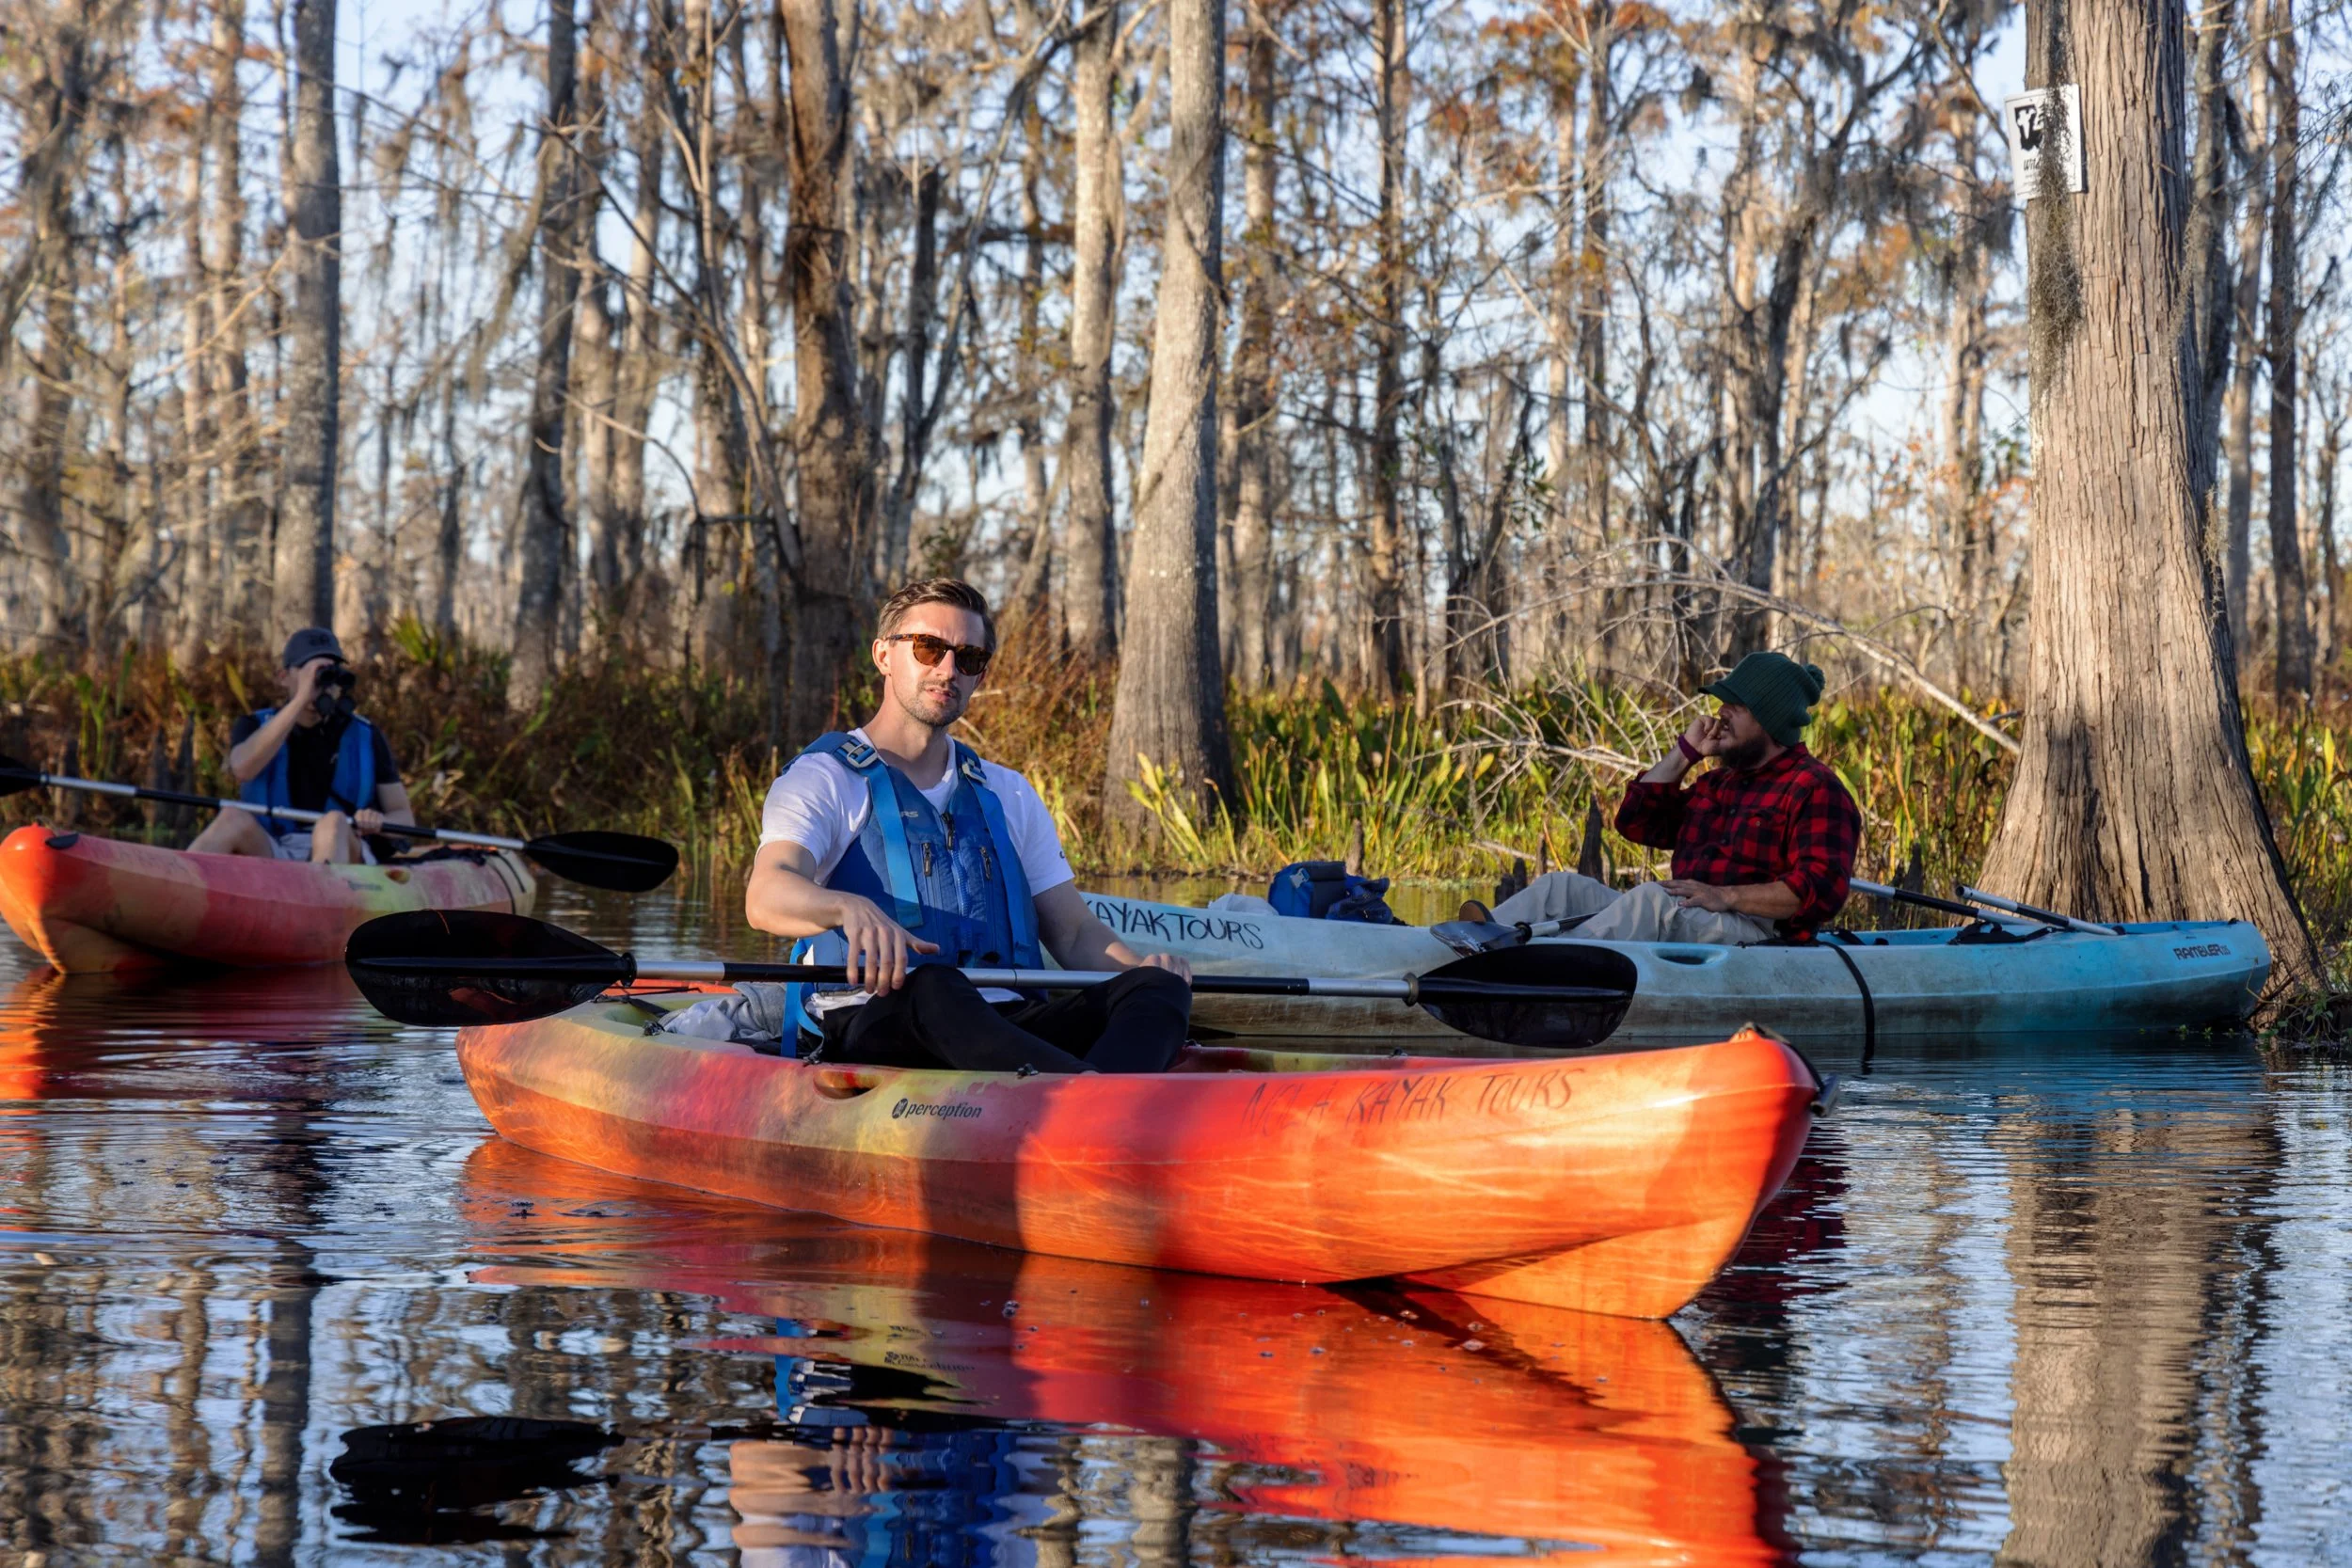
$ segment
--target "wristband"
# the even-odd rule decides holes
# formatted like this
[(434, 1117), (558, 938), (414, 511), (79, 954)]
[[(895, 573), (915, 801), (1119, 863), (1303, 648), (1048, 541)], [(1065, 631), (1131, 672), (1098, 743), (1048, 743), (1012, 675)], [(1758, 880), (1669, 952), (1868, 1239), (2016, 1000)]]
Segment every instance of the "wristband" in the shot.
[(1689, 741), (1687, 736), (1678, 735), (1676, 738), (1676, 745), (1685, 756), (1690, 764), (1694, 765), (1703, 760), (1703, 753), (1699, 752)]

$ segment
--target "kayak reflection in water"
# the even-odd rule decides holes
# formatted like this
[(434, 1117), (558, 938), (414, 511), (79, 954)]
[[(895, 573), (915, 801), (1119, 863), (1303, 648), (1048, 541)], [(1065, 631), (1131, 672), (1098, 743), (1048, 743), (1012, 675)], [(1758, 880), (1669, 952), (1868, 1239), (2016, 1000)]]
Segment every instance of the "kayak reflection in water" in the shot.
[[(803, 940), (794, 951), (817, 962), (846, 965), (855, 985), (707, 1006), (737, 1026), (767, 1002), (781, 1017), (772, 1032), (831, 1061), (977, 1070), (1160, 1071), (1183, 1047), (1190, 1013), (1189, 969), (1182, 958), (1134, 951), (1095, 917), (1079, 894), (1051, 816), (1028, 781), (949, 738), (994, 654), (994, 632), (985, 597), (961, 580), (936, 578), (904, 586), (883, 605), (870, 656), (884, 683), (880, 709), (861, 729), (819, 736), (773, 783), (764, 802), (762, 841), (745, 896), (748, 923), (761, 930)], [(1046, 951), (1066, 969), (1127, 971), (1095, 987), (1040, 1000), (974, 987), (955, 965), (1041, 967)]]
[[(1621, 891), (1577, 873), (1549, 873), (1494, 907), (1492, 919), (1508, 925), (1581, 918), (1576, 934), (1593, 940), (1741, 944), (1810, 933), (1835, 915), (1847, 898), (1860, 832), (1859, 810), (1835, 773), (1807, 751), (1801, 737), (1824, 684), (1820, 670), (1777, 653), (1759, 652), (1744, 657), (1730, 674), (1702, 689), (1723, 703), (1718, 714), (1699, 717), (1654, 767), (1629, 784), (1614, 821), (1618, 832), (1634, 843), (1673, 850), (1670, 879)], [(1685, 774), (1709, 756), (1718, 764), (1685, 788)]]
[(499, 1260), (468, 1270), (469, 1283), (521, 1303), (543, 1291), (583, 1292), (595, 1307), (532, 1309), (532, 1322), (614, 1318), (628, 1299), (715, 1303), (688, 1316), (698, 1355), (760, 1358), (739, 1370), (694, 1370), (680, 1388), (746, 1390), (707, 1418), (734, 1427), (769, 1384), (775, 1425), (731, 1440), (727, 1461), (743, 1568), (1031, 1561), (1117, 1560), (1142, 1561), (1193, 1519), (1218, 1524), (1246, 1560), (1375, 1560), (1742, 1567), (1793, 1560), (1776, 1461), (1747, 1446), (1723, 1392), (1671, 1324), (1416, 1288), (1318, 1287), (1132, 1268), (993, 1247), (653, 1187), (489, 1138), (466, 1158), (456, 1187), (467, 1256)]
[(1714, 1384), (1669, 1326), (1431, 1292), (1331, 1291), (1198, 1276), (1143, 1275), (1066, 1260), (1023, 1260), (1016, 1282), (919, 1272), (892, 1280), (865, 1259), (866, 1277), (729, 1290), (729, 1307), (792, 1306), (810, 1315), (777, 1321), (778, 1438), (737, 1440), (728, 1456), (743, 1568), (813, 1568), (817, 1563), (986, 1561), (986, 1537), (1009, 1521), (1031, 1539), (1097, 1540), (1123, 1527), (1136, 1560), (1151, 1562), (1146, 1538), (1184, 1532), (1200, 1513), (1279, 1521), (1300, 1553), (1428, 1560), (1486, 1544), (1511, 1546), (1474, 1559), (1565, 1567), (1605, 1551), (1611, 1562), (1759, 1564), (1786, 1560), (1787, 1533)]

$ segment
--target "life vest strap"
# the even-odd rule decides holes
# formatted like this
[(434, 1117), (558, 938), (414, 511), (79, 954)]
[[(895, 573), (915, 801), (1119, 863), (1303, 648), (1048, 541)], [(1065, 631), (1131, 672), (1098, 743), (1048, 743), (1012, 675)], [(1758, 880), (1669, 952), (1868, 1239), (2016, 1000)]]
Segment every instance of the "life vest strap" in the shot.
[(923, 915), (900, 805), (891, 768), (882, 762), (878, 748), (845, 732), (822, 737), (807, 750), (828, 752), (866, 783), (870, 813), (882, 837), (885, 863), (882, 871), (894, 906), (894, 919), (909, 931), (921, 927)]
[(1011, 837), (998, 795), (986, 784), (979, 757), (960, 743), (956, 745), (959, 766), (976, 800), (1001, 864), (1006, 885), (1007, 910), (1015, 954), (1035, 954), (1040, 951), (1033, 898), (1018, 851)]

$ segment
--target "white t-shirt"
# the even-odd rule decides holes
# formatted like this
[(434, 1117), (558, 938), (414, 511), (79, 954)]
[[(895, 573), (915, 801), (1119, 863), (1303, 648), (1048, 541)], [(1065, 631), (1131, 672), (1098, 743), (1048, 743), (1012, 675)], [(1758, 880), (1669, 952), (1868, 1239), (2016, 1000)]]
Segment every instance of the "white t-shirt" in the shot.
[[(825, 884), (863, 829), (871, 811), (868, 783), (833, 755), (800, 756), (771, 784), (763, 808), (761, 845), (788, 841), (807, 850), (817, 862), (816, 881)], [(1032, 786), (1018, 773), (983, 759), (983, 776), (1000, 803), (1008, 832), (1033, 895), (1074, 879), (1051, 816)], [(920, 791), (935, 810), (944, 810), (953, 794), (959, 777), (951, 766), (934, 786)], [(855, 738), (870, 741), (862, 729), (850, 732)]]

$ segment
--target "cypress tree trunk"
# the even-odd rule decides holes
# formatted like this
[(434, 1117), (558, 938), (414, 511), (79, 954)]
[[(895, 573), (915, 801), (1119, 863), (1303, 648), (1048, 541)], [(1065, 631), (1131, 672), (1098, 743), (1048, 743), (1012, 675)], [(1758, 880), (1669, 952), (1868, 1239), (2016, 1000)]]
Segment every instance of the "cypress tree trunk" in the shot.
[(1073, 249), (1070, 338), (1073, 385), (1065, 462), (1069, 478), (1063, 621), (1071, 653), (1076, 657), (1105, 661), (1116, 650), (1119, 570), (1111, 489), (1112, 426), (1116, 411), (1111, 381), (1120, 264), (1118, 228), (1120, 162), (1113, 119), (1114, 55), (1120, 24), (1118, 0), (1095, 0), (1074, 49), (1073, 92), (1076, 102), (1075, 171), (1073, 206)]
[(1379, 202), (1376, 218), (1377, 273), (1375, 282), (1375, 405), (1371, 462), (1369, 566), (1375, 689), (1386, 698), (1402, 691), (1406, 678), (1403, 589), (1405, 542), (1401, 513), (1403, 365), (1405, 289), (1402, 213), (1405, 145), (1406, 36), (1403, 0), (1373, 0), (1372, 20), (1376, 71), (1375, 118), (1380, 161)]
[(1232, 537), (1234, 604), (1231, 610), (1235, 678), (1246, 687), (1262, 687), (1269, 676), (1268, 621), (1270, 613), (1276, 397), (1279, 382), (1274, 357), (1277, 270), (1275, 111), (1279, 93), (1276, 43), (1270, 17), (1258, 12), (1247, 43), (1244, 135), (1245, 288), (1233, 366), (1236, 498)]
[(646, 423), (662, 373), (662, 349), (653, 308), (653, 281), (664, 212), (663, 184), (669, 151), (660, 117), (649, 101), (636, 129), (636, 190), (625, 296), (626, 305), (614, 396), (615, 437), (612, 485), (617, 575), (608, 609), (623, 621), (643, 605), (635, 591), (644, 568)]
[(287, 365), (283, 388), (286, 421), (273, 570), (275, 637), (305, 625), (331, 626), (333, 616), (334, 527), (339, 445), (341, 192), (335, 110), (336, 0), (294, 0), (295, 102), (286, 156), (291, 212), (285, 269), (294, 293), (286, 327)]
[(1109, 743), (1104, 806), (1105, 822), (1141, 830), (1152, 820), (1126, 786), (1139, 776), (1139, 754), (1162, 768), (1180, 770), (1193, 806), (1204, 805), (1212, 791), (1230, 801), (1232, 790), (1215, 607), (1216, 389), (1221, 295), (1222, 135), (1224, 32), (1222, 0), (1170, 0), (1170, 131), (1163, 271), (1157, 296), (1151, 395), (1124, 614), (1125, 629)]
[(2270, 87), (2273, 184), (2269, 210), (2270, 281), (2265, 348), (2271, 390), (2267, 507), (2274, 597), (2274, 691), (2280, 703), (2312, 695), (2312, 640), (2297, 502), (2297, 361), (2299, 328), (2299, 109), (2296, 45), (2292, 0), (2274, 0), (2269, 8)]
[(538, 242), (542, 290), (536, 370), (526, 432), (526, 460), (518, 519), (521, 564), (507, 695), (510, 709), (524, 713), (536, 707), (554, 674), (569, 534), (564, 490), (564, 448), (574, 310), (580, 290), (577, 159), (568, 140), (575, 125), (576, 50), (573, 0), (550, 0), (548, 35), (547, 115), (539, 149), (542, 198)]
[(211, 108), (212, 165), (205, 210), (207, 266), (213, 297), (211, 315), (215, 364), (207, 379), (212, 410), (210, 422), (227, 474), (215, 489), (222, 581), (212, 592), (221, 624), (205, 628), (209, 635), (253, 629), (263, 576), (259, 562), (266, 533), (265, 469), (252, 414), (246, 350), (249, 311), (242, 309), (249, 281), (245, 274), (243, 245), (246, 216), (242, 157), (243, 94), (237, 70), (246, 43), (245, 0), (217, 0), (212, 25), (214, 76)]
[(2236, 274), (2233, 281), (2232, 335), (2234, 359), (2225, 398), (2228, 423), (2225, 497), (2225, 600), (2232, 633), (2233, 659), (2249, 655), (2254, 645), (2249, 618), (2251, 562), (2250, 529), (2253, 467), (2254, 390), (2261, 343), (2258, 317), (2267, 208), (2267, 53), (2257, 42), (2249, 48), (2246, 123), (2241, 134), (2247, 151), (2242, 180), (2245, 192), (2238, 233)]
[(794, 319), (797, 404), (793, 439), (797, 460), (797, 523), (803, 556), (794, 594), (788, 736), (805, 742), (829, 727), (851, 652), (865, 638), (861, 563), (874, 509), (874, 478), (857, 391), (857, 370), (843, 211), (843, 181), (850, 133), (850, 92), (840, 52), (840, 12), (836, 0), (783, 0), (791, 111), (787, 149), (789, 209), (784, 269)]
[(1605, 548), (1612, 538), (1607, 329), (1611, 303), (1610, 261), (1614, 101), (1611, 66), (1613, 6), (1598, 2), (1586, 8), (1585, 35), (1588, 58), (1587, 127), (1580, 167), (1583, 217), (1577, 293), (1578, 352), (1584, 392), (1582, 437), (1584, 467), (1581, 487), (1597, 544)]
[(2243, 916), (2263, 928), (2281, 978), (2300, 990), (2317, 981), (2316, 955), (2286, 881), (2245, 751), (2222, 583), (2204, 544), (2202, 501), (2213, 481), (2213, 434), (2203, 421), (2196, 323), (2187, 304), (2182, 0), (2030, 0), (2026, 17), (2029, 85), (2080, 84), (2089, 192), (2041, 195), (2027, 207), (2031, 422), (2035, 474), (2030, 631), (2021, 760), (1982, 876), (2010, 895), (2106, 920)]

